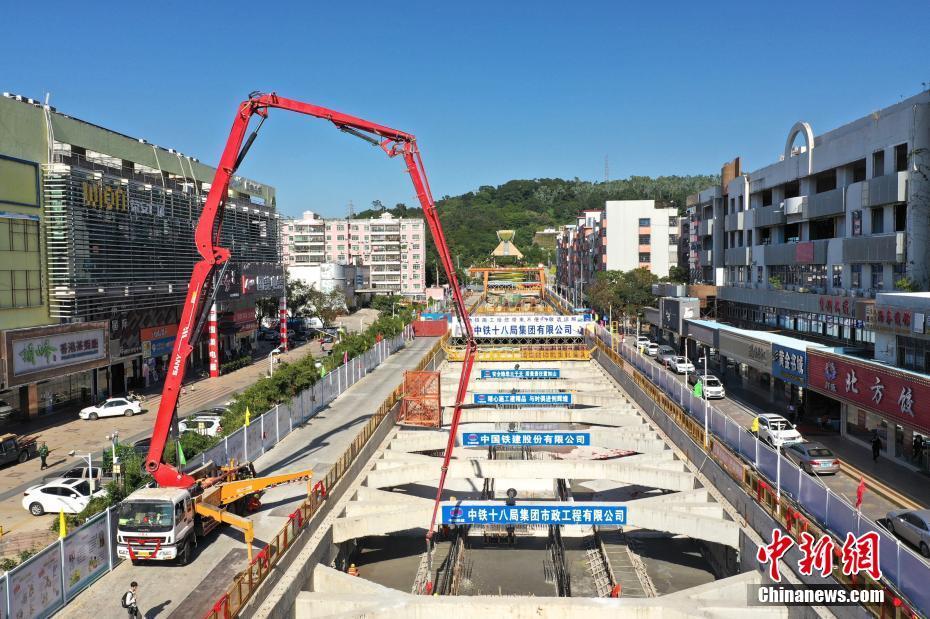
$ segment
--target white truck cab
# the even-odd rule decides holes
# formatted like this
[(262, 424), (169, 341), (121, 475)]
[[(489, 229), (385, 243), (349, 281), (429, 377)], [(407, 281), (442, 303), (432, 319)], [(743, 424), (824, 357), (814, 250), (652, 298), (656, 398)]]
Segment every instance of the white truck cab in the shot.
[(195, 514), (192, 496), (186, 489), (174, 488), (144, 488), (134, 492), (119, 504), (117, 530), (117, 555), (135, 562), (143, 560), (168, 560), (177, 559), (183, 564), (189, 562), (196, 541), (195, 526)]

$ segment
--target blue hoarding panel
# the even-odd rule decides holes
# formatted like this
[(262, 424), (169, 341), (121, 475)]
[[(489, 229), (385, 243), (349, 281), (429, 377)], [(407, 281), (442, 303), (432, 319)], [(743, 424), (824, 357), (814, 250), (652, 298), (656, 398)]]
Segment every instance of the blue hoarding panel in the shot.
[(541, 446), (590, 445), (590, 433), (580, 432), (569, 432), (565, 433), (553, 432), (462, 432), (462, 446), (519, 445)]
[(473, 403), (483, 405), (509, 405), (532, 406), (567, 406), (572, 404), (572, 393), (493, 393), (487, 394), (479, 393), (475, 393), (473, 397)]
[(480, 378), (485, 379), (553, 379), (560, 378), (560, 369), (538, 368), (536, 369), (482, 369)]
[(458, 504), (442, 506), (442, 524), (543, 524), (580, 525), (603, 524), (627, 525), (627, 507), (607, 504), (520, 504), (513, 506), (463, 502)]

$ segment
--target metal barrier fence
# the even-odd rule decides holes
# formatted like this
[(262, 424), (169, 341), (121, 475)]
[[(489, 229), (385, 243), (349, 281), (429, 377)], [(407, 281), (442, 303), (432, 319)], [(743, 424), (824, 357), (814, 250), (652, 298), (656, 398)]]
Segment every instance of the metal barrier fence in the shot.
[[(204, 619), (227, 619), (237, 615), (268, 576), (320, 508), (325, 504), (328, 492), (338, 483), (380, 425), (403, 396), (403, 388), (401, 382), (382, 403), (347, 449), (333, 465), (322, 482), (322, 489), (316, 490), (290, 515), (288, 522), (268, 544), (265, 548), (256, 554), (249, 566), (234, 579), (231, 585), (206, 614)], [(413, 370), (420, 371), (428, 367), (435, 369), (437, 353), (441, 351), (444, 339), (440, 339), (424, 356)]]
[[(95, 581), (116, 567), (122, 561), (116, 557), (116, 505), (89, 520), (62, 539), (56, 541), (22, 564), (0, 576), (0, 619), (11, 617), (46, 617), (61, 609)], [(414, 335), (409, 324), (400, 335), (377, 344), (365, 353), (336, 368), (313, 386), (293, 398), (252, 419), (249, 426), (241, 428), (207, 451), (190, 457), (184, 470), (190, 470), (206, 462), (225, 463), (232, 459), (242, 462), (255, 460), (285, 437), (295, 428), (315, 414), (395, 352), (401, 349)], [(278, 538), (258, 555), (267, 561), (273, 544), (282, 542)], [(287, 539), (286, 527), (279, 535)], [(442, 344), (437, 341), (434, 350)]]
[(610, 358), (620, 365), (627, 363), (660, 390), (659, 398), (668, 398), (688, 416), (678, 422), (699, 444), (703, 442), (705, 426), (712, 437), (725, 445), (771, 482), (771, 488), (758, 488), (758, 498), (767, 497), (777, 506), (783, 497), (789, 498), (824, 529), (843, 541), (848, 532), (858, 535), (874, 530), (879, 536), (879, 560), (883, 578), (924, 614), (930, 610), (930, 564), (885, 529), (859, 512), (842, 497), (833, 492), (817, 478), (807, 475), (793, 463), (761, 441), (727, 415), (704, 400), (693, 395), (690, 388), (665, 369), (640, 354), (599, 325), (593, 334)]

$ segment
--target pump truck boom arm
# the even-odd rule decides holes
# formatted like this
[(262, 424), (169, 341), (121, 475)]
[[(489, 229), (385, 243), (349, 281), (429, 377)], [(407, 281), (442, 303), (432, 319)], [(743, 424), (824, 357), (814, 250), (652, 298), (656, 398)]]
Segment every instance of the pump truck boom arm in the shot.
[[(213, 276), (216, 269), (226, 264), (230, 258), (230, 249), (218, 246), (229, 183), (256, 138), (258, 130), (273, 107), (327, 120), (341, 130), (378, 146), (390, 157), (401, 156), (404, 160), (439, 254), (446, 277), (451, 288), (457, 313), (466, 331), (468, 343), (454, 409), (453, 420), (430, 530), (433, 526), (451, 453), (462, 404), (469, 380), (475, 346), (471, 325), (426, 176), (421, 156), (413, 135), (322, 107), (281, 97), (274, 93), (254, 93), (239, 105), (233, 124), (195, 231), (195, 245), (201, 258), (194, 266), (171, 356), (145, 467), (161, 487), (185, 487), (195, 485), (195, 479), (162, 461), (188, 359), (201, 330), (205, 310), (209, 311), (215, 292)], [(256, 114), (261, 120), (255, 130), (245, 139), (250, 121)]]

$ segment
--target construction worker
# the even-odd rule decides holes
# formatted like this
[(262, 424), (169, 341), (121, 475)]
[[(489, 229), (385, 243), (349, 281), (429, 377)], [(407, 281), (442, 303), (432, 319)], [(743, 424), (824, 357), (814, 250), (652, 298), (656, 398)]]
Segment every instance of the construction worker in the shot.
[(347, 570), (347, 574), (351, 576), (360, 576), (359, 571), (355, 564), (351, 564)]
[(754, 417), (752, 421), (751, 427), (751, 431), (754, 435), (758, 436), (759, 428), (759, 422), (758, 417)]

